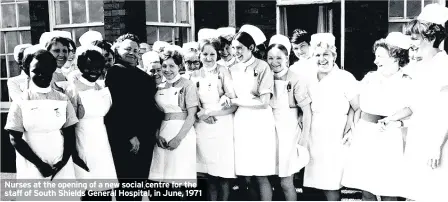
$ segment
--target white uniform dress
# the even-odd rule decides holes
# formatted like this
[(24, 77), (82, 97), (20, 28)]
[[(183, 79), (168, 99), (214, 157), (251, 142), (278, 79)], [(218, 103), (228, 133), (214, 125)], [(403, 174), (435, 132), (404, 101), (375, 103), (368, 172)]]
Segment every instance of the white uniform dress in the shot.
[(311, 107), (313, 113), (309, 146), (311, 159), (305, 169), (304, 180), (304, 186), (325, 190), (338, 190), (342, 187), (341, 182), (343, 172), (344, 158), (344, 147), (342, 143), (343, 133), (347, 120), (347, 116), (350, 106), (350, 102), (357, 94), (357, 89), (358, 81), (347, 71), (335, 67), (326, 77), (319, 81), (316, 76), (309, 87), (309, 91), (312, 102)]
[[(376, 195), (387, 196), (399, 196), (400, 192), (401, 184), (399, 176), (402, 171), (403, 156), (404, 150), (403, 134), (401, 128), (392, 128), (382, 132), (381, 133), (379, 124), (368, 121), (361, 118), (357, 124), (353, 132), (354, 137), (352, 138), (347, 161), (342, 182), (343, 186), (364, 190)], [(361, 83), (360, 90), (360, 108), (362, 112), (374, 115), (378, 115), (386, 117), (392, 115), (406, 106), (410, 84), (410, 79), (404, 77), (402, 72), (398, 72), (387, 79), (378, 72), (373, 72), (366, 75)]]
[[(216, 116), (217, 121), (212, 125), (200, 120), (195, 123), (195, 128), (197, 135), (197, 172), (206, 173), (215, 176), (226, 178), (236, 178), (234, 164), (234, 157), (233, 114), (230, 114), (222, 116)], [(220, 103), (220, 99), (224, 96), (231, 98), (235, 98), (235, 94), (232, 86), (231, 85), (231, 79), (228, 69), (220, 65), (216, 65), (211, 69), (202, 68), (194, 72), (193, 72), (191, 80), (196, 84), (201, 105), (202, 108), (209, 110), (222, 110), (223, 108)]]
[(289, 70), (285, 69), (286, 71), (280, 73), (274, 77), (274, 93), (270, 104), (272, 108), (275, 120), (277, 141), (277, 155), (278, 153), (277, 173), (279, 177), (288, 177), (295, 173), (299, 172), (306, 164), (306, 160), (310, 158), (308, 152), (303, 153), (298, 153), (298, 142), (301, 136), (302, 130), (299, 124), (300, 120), (298, 107), (302, 107), (312, 103), (306, 87), (304, 84), (299, 84), (299, 80), (297, 75)]
[[(271, 107), (269, 106), (265, 109), (256, 109), (245, 107), (239, 107), (235, 113), (234, 120), (234, 134), (235, 156), (235, 165), (236, 175), (247, 176), (267, 176), (276, 174), (276, 143), (275, 122)], [(252, 56), (250, 60), (244, 63), (239, 63), (231, 67), (230, 70), (232, 76), (235, 92), (238, 99), (245, 99), (249, 100), (261, 95), (273, 93), (273, 75), (267, 63)]]
[(7, 81), (8, 93), (11, 98), (13, 101), (21, 99), (21, 97), (23, 93), (28, 87), (29, 79), (27, 74), (22, 70), (21, 74), (17, 76), (10, 78)]
[[(61, 132), (61, 128), (65, 128), (73, 125), (78, 122), (72, 105), (65, 95), (50, 88), (43, 89), (36, 86), (30, 81), (30, 88), (23, 93), (21, 100), (14, 101), (11, 106), (9, 111), (5, 129), (23, 132), (23, 138), (37, 156), (44, 162), (52, 166), (62, 160), (64, 148), (64, 138)], [(16, 151), (17, 179), (45, 179), (50, 180), (52, 176), (45, 178), (43, 177), (35, 165), (27, 160)], [(75, 179), (74, 164), (70, 158), (65, 166), (64, 166), (53, 179)]]
[[(107, 180), (107, 183), (118, 182), (114, 163), (109, 142), (108, 136), (104, 122), (104, 117), (109, 110), (112, 103), (111, 96), (108, 88), (100, 89), (100, 85), (88, 81), (82, 77), (78, 79), (74, 80), (67, 91), (68, 94), (73, 105), (78, 112), (79, 123), (77, 124), (75, 129), (76, 133), (76, 142), (77, 150), (81, 159), (85, 162), (90, 171), (88, 172), (76, 165), (75, 166), (75, 172), (77, 179), (102, 179)], [(91, 190), (106, 190), (110, 188), (104, 188), (94, 187), (96, 188)]]
[[(193, 126), (191, 128), (178, 147), (172, 151), (155, 146), (149, 175), (149, 179), (155, 181), (172, 182), (176, 180), (196, 180), (196, 133)], [(170, 83), (167, 81), (166, 85), (163, 89), (159, 89), (155, 98), (158, 106), (162, 109), (165, 114), (170, 113), (187, 113), (188, 108), (198, 106), (198, 99), (196, 87), (194, 86), (193, 82), (184, 78), (179, 76), (175, 79), (174, 83)], [(164, 120), (161, 125), (159, 135), (164, 138), (168, 142), (178, 134), (186, 120), (174, 119), (172, 120)]]
[[(413, 200), (424, 201), (432, 200), (437, 201), (447, 201), (448, 199), (446, 192), (448, 185), (448, 144), (441, 145), (447, 138), (448, 124), (446, 123), (448, 111), (448, 98), (446, 90), (448, 87), (448, 56), (444, 50), (436, 55), (430, 60), (426, 62), (422, 61), (417, 68), (418, 73), (412, 77), (415, 91), (410, 107), (413, 113), (409, 121), (408, 132), (406, 138), (406, 142), (404, 160), (404, 166), (402, 184), (404, 191), (402, 196)], [(441, 148), (441, 155), (440, 166), (434, 169), (427, 165), (431, 152)], [(443, 93), (440, 93), (442, 89), (445, 89)]]

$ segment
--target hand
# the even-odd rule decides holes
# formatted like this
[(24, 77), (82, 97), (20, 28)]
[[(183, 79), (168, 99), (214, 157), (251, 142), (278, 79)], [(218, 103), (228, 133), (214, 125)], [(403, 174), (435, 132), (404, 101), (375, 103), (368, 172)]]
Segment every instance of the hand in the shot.
[(430, 152), (429, 159), (427, 163), (429, 167), (432, 167), (430, 168), (435, 169), (440, 166), (441, 154), (441, 149), (439, 148), (435, 149), (432, 149), (434, 150)]
[(181, 143), (181, 139), (176, 137), (174, 138), (168, 142), (167, 147), (167, 149), (172, 151), (173, 150), (177, 148), (180, 144)]
[(73, 163), (77, 165), (83, 169), (88, 172), (90, 172), (89, 168), (88, 167), (84, 161), (80, 158), (78, 153), (76, 151), (75, 154), (72, 155)]
[(137, 154), (139, 150), (140, 143), (137, 137), (136, 136), (134, 137), (131, 139), (130, 138), (130, 143), (132, 144), (132, 148), (133, 149), (129, 150), (135, 154)]
[(220, 100), (219, 102), (221, 105), (222, 106), (226, 108), (228, 108), (232, 106), (232, 100), (226, 96), (224, 95), (223, 95)]
[(211, 124), (215, 124), (217, 120), (214, 116), (211, 116), (207, 118), (208, 119), (202, 120), (206, 123)]
[(159, 147), (163, 149), (167, 149), (168, 145), (168, 144), (165, 138), (161, 137), (162, 136), (157, 136), (157, 142), (156, 142)]
[(68, 160), (60, 160), (60, 161), (53, 165), (53, 171), (51, 179), (52, 181), (53, 179), (62, 168), (67, 164)]
[(307, 139), (303, 137), (302, 136), (299, 140), (298, 144), (304, 147), (309, 150), (309, 145)]
[(44, 177), (48, 177), (52, 175), (53, 171), (53, 169), (49, 164), (42, 162), (42, 164), (38, 166), (36, 166), (39, 171), (42, 175)]
[(197, 114), (197, 115), (200, 120), (204, 120), (209, 118), (208, 111), (209, 110), (201, 109)]

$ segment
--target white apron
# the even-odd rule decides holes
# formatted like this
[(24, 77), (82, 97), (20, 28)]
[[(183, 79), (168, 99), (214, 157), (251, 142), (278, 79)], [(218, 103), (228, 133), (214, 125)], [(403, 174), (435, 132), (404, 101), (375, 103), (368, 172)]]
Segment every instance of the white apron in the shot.
[[(215, 176), (226, 178), (236, 178), (234, 163), (234, 159), (233, 114), (222, 116), (216, 116), (217, 121), (213, 124), (208, 124), (201, 120), (195, 123), (195, 129), (197, 136), (196, 140), (197, 142), (197, 172), (206, 173)], [(206, 78), (201, 78), (194, 82), (199, 82), (198, 94), (203, 108), (211, 110), (219, 110), (223, 107), (219, 104), (220, 96), (218, 90), (218, 82), (221, 82), (216, 75), (207, 74)]]
[[(177, 148), (171, 151), (166, 149), (163, 149), (157, 146), (154, 149), (152, 161), (149, 176), (150, 180), (166, 182), (171, 182), (175, 180), (182, 180), (182, 179), (194, 181), (196, 180), (196, 134), (193, 126)], [(173, 87), (166, 89), (162, 89), (158, 91), (155, 98), (158, 105), (165, 113), (178, 113), (183, 111), (179, 106), (179, 96), (181, 88)], [(162, 122), (159, 135), (165, 139), (167, 143), (177, 135), (184, 124), (185, 120), (169, 120)]]
[(332, 83), (324, 83), (333, 81), (325, 80), (334, 78), (325, 78), (314, 85), (310, 91), (312, 101), (311, 106), (313, 114), (311, 128), (311, 133), (309, 141), (310, 153), (310, 163), (305, 167), (304, 182), (304, 186), (325, 190), (338, 190), (342, 187), (341, 182), (343, 171), (344, 160), (343, 155), (344, 151), (344, 147), (342, 143), (343, 134), (347, 119), (347, 114), (350, 106), (341, 89), (334, 89)]
[[(25, 131), (23, 137), (35, 154), (44, 162), (52, 166), (62, 159), (64, 148), (64, 138), (62, 135), (60, 130), (66, 122), (66, 115), (67, 101), (51, 100), (24, 100), (21, 108), (23, 119), (23, 123)], [(51, 179), (51, 177), (44, 178), (33, 163), (30, 162), (16, 152), (18, 154), (16, 163), (17, 169), (17, 179)], [(67, 163), (58, 173), (53, 179), (75, 179), (74, 166), (71, 157)]]
[[(101, 179), (114, 180), (107, 183), (118, 182), (114, 163), (106, 129), (104, 122), (104, 117), (107, 113), (111, 105), (111, 96), (108, 88), (105, 88), (99, 91), (95, 90), (80, 91), (79, 94), (85, 113), (83, 118), (79, 120), (79, 122), (76, 126), (76, 145), (81, 159), (84, 160), (90, 171), (89, 173), (75, 164), (75, 171), (77, 179)], [(98, 188), (94, 190), (102, 190)]]
[[(235, 113), (234, 120), (234, 134), (235, 156), (235, 169), (237, 175), (248, 176), (261, 176), (276, 175), (276, 146), (275, 123), (271, 107), (267, 107), (266, 109), (256, 109), (241, 107), (239, 107)], [(232, 73), (236, 95), (240, 99), (251, 99), (254, 97), (251, 92), (254, 84), (254, 74), (252, 71), (246, 72), (240, 71), (236, 71)]]
[[(299, 125), (299, 119), (298, 108), (290, 108), (289, 103), (287, 86), (289, 81), (278, 80), (274, 80), (274, 94), (271, 100), (271, 106), (273, 110), (275, 121), (277, 140), (277, 173), (279, 177), (288, 177), (298, 172), (308, 163), (309, 157), (307, 150), (298, 144), (299, 139), (301, 135), (302, 130)], [(303, 153), (298, 153), (298, 147), (302, 147)]]

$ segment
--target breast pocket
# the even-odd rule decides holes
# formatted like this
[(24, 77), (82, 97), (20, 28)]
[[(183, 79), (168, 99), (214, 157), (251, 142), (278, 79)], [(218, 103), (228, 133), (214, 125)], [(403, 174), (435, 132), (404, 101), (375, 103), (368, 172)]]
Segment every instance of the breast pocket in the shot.
[(36, 131), (45, 132), (57, 130), (62, 128), (66, 121), (66, 113), (67, 101), (41, 100), (34, 100), (32, 101), (25, 101), (22, 109), (23, 123), (26, 131)]

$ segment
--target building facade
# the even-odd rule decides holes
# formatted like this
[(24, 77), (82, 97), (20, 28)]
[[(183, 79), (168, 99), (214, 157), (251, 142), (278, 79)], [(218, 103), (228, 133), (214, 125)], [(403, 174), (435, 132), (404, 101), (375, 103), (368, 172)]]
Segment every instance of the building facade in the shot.
[(106, 40), (112, 41), (122, 34), (129, 32), (137, 34), (141, 40), (151, 44), (158, 40), (166, 41), (178, 45), (195, 40), (197, 31), (202, 28), (216, 28), (226, 26), (230, 26), (238, 28), (247, 23), (258, 26), (265, 34), (268, 39), (276, 33), (290, 35), (294, 29), (299, 28), (305, 29), (311, 33), (330, 32), (335, 35), (338, 51), (337, 63), (340, 67), (352, 72), (357, 79), (361, 79), (365, 73), (374, 69), (372, 47), (375, 40), (386, 36), (389, 31), (403, 31), (403, 25), (418, 15), (423, 7), (430, 3), (448, 4), (446, 0), (383, 0), (361, 1), (329, 0), (216, 0), (149, 0), (143, 1), (131, 0), (127, 1), (123, 0), (0, 0), (0, 12), (1, 20), (0, 25), (1, 95), (1, 121), (2, 133), (1, 150), (2, 172), (11, 172), (15, 171), (14, 150), (9, 142), (9, 136), (3, 129), (10, 103), (6, 82), (10, 78), (21, 74), (13, 57), (13, 50), (16, 45), (24, 43), (38, 44), (40, 36), (43, 32), (55, 30), (65, 30), (71, 32), (75, 42), (79, 45), (79, 37), (88, 30), (95, 30), (101, 32)]

